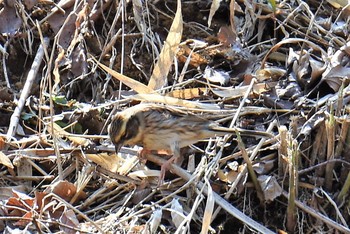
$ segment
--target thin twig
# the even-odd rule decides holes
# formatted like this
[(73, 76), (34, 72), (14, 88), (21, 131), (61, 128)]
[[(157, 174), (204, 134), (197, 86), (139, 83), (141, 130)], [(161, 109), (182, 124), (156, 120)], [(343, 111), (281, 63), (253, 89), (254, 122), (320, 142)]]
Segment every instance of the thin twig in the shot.
[(21, 93), (20, 99), (18, 100), (18, 104), (13, 113), (11, 117), (10, 122), (9, 128), (7, 134), (7, 142), (10, 142), (16, 131), (19, 122), (20, 116), (21, 113), (27, 98), (29, 95), (31, 91), (32, 86), (39, 70), (42, 60), (44, 55), (45, 47), (47, 47), (49, 42), (49, 38), (44, 38), (43, 45), (42, 43), (39, 47), (31, 68), (29, 72), (23, 89)]
[[(310, 215), (332, 227), (337, 230), (343, 233), (350, 233), (350, 229), (334, 221), (308, 206), (301, 202), (297, 200), (295, 200), (295, 203), (297, 207)], [(289, 197), (288, 193), (285, 191), (283, 191), (282, 194), (287, 198)]]
[[(213, 192), (214, 200), (215, 198), (215, 203), (221, 207), (230, 214), (255, 230), (262, 233), (275, 233), (257, 222), (249, 217), (233, 206), (219, 195), (217, 193)], [(191, 175), (177, 165), (171, 164), (171, 171), (185, 180), (188, 181), (191, 179)], [(160, 165), (161, 165), (167, 161), (155, 155), (147, 155), (147, 159), (151, 161)], [(202, 189), (204, 185), (202, 182), (199, 182), (195, 185), (199, 188), (197, 189)], [(208, 196), (208, 190), (206, 186), (204, 189), (204, 194)]]

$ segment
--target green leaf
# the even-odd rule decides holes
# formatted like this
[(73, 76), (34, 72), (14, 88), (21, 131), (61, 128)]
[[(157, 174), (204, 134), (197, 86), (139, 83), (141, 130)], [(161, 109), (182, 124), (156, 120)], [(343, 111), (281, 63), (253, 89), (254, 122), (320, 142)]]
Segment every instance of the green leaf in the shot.
[(59, 96), (52, 96), (52, 99), (56, 104), (61, 105), (65, 105), (63, 106), (67, 105), (68, 102), (65, 96), (61, 95)]
[(268, 0), (268, 2), (271, 6), (273, 10), (273, 12), (276, 12), (276, 1), (274, 0)]
[(23, 113), (25, 112), (21, 113), (21, 118), (26, 121), (26, 120), (30, 120), (32, 118), (36, 117), (36, 115), (32, 113)]

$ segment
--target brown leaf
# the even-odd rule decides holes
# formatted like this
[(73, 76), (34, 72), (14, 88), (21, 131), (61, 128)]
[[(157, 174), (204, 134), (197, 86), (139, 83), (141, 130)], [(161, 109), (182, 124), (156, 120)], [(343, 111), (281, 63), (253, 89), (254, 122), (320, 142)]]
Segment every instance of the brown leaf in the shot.
[(13, 190), (13, 194), (12, 192), (13, 197), (9, 198), (5, 205), (5, 208), (7, 208), (7, 215), (11, 216), (28, 218), (29, 220), (24, 219), (18, 221), (13, 224), (19, 226), (24, 226), (28, 224), (28, 223), (32, 221), (30, 219), (32, 218), (34, 210), (34, 209), (38, 208), (35, 205), (35, 199), (30, 197), (23, 193), (19, 192)]
[(0, 151), (0, 164), (1, 164), (9, 168), (13, 169), (14, 167), (11, 161), (4, 153)]
[(73, 210), (69, 209), (65, 211), (64, 211), (61, 216), (59, 221), (67, 226), (65, 226), (60, 225), (60, 230), (64, 232), (63, 233), (73, 234), (77, 232), (71, 228), (65, 227), (68, 226), (74, 228), (78, 228), (79, 226), (79, 222)]
[(323, 78), (328, 85), (336, 92), (338, 91), (340, 87), (344, 80), (348, 80), (350, 77), (350, 68), (348, 67), (344, 67), (340, 65), (337, 65), (329, 70), (329, 73), (328, 71), (326, 75), (325, 73)]
[(29, 9), (29, 10), (33, 8), (39, 1), (40, 0), (24, 0), (23, 2), (27, 9)]
[(99, 62), (94, 58), (93, 57), (94, 62), (95, 62), (104, 70), (130, 88), (134, 90), (138, 93), (153, 93), (154, 91), (153, 89), (131, 78), (117, 72), (113, 70)]
[(282, 194), (282, 189), (278, 183), (275, 177), (263, 175), (258, 177), (258, 180), (262, 189), (264, 193), (264, 197), (266, 201), (273, 201), (274, 199)]
[(22, 20), (21, 18), (17, 16), (15, 7), (14, 6), (15, 1), (10, 1), (4, 1), (4, 6), (2, 10), (0, 12), (0, 34), (15, 34), (20, 28), (22, 24)]
[(216, 105), (214, 104), (202, 103), (193, 101), (189, 101), (171, 97), (163, 96), (156, 94), (136, 94), (138, 95), (134, 95), (130, 98), (134, 100), (144, 101), (153, 102), (163, 103), (169, 105), (174, 105), (186, 107), (191, 108), (198, 108), (203, 109), (216, 110), (220, 108)]
[(269, 160), (267, 161), (262, 161), (257, 163), (253, 165), (254, 170), (256, 173), (261, 175), (262, 174), (266, 174), (273, 169), (275, 160)]
[(167, 79), (168, 74), (172, 64), (181, 40), (183, 28), (182, 14), (181, 7), (181, 1), (179, 0), (177, 2), (177, 10), (172, 24), (169, 33), (165, 42), (162, 49), (157, 62), (154, 67), (153, 72), (148, 84), (148, 87), (152, 89), (152, 90), (156, 90), (166, 85)]
[(16, 226), (19, 226), (24, 227), (30, 223), (33, 216), (33, 212), (29, 211), (30, 212), (25, 213), (22, 217), (26, 219), (21, 219), (13, 224)]
[(233, 45), (236, 43), (236, 36), (235, 32), (233, 32), (231, 27), (227, 26), (222, 26), (219, 31), (218, 34), (218, 39), (224, 46), (228, 46)]
[(26, 187), (24, 185), (20, 185), (18, 186), (4, 187), (0, 187), (0, 200), (7, 200), (13, 196), (13, 191), (17, 191), (21, 193), (24, 193), (26, 191)]
[(67, 137), (74, 145), (83, 146), (87, 146), (92, 145), (91, 139), (90, 141), (89, 139), (82, 137), (76, 136), (73, 134), (69, 133), (59, 126), (58, 124), (54, 123), (53, 122), (53, 126), (54, 130), (52, 130), (51, 124), (48, 124), (48, 130), (50, 133), (51, 134), (56, 134), (63, 137)]
[(269, 67), (271, 68), (259, 69), (256, 73), (256, 75), (259, 82), (265, 81), (266, 80), (271, 79), (274, 81), (278, 81), (280, 77), (282, 77), (286, 72), (286, 70), (284, 69), (279, 68), (275, 67)]
[(102, 153), (98, 154), (86, 154), (86, 157), (90, 160), (104, 168), (112, 172), (116, 173), (119, 168), (121, 167), (123, 160), (123, 159), (118, 156), (112, 156), (106, 153)]
[(178, 60), (183, 63), (187, 63), (186, 62), (189, 56), (191, 56), (190, 59), (189, 64), (192, 66), (196, 67), (196, 68), (202, 65), (204, 65), (208, 64), (208, 60), (201, 54), (193, 51), (195, 50), (190, 48), (189, 47), (187, 44), (180, 43), (182, 44), (180, 45), (176, 55)]
[(48, 193), (51, 192), (55, 194), (63, 199), (68, 202), (71, 200), (76, 193), (77, 191), (77, 189), (75, 185), (67, 181), (59, 181), (55, 183), (49, 186), (49, 187), (44, 191)]
[[(220, 97), (231, 98), (236, 98), (243, 97), (249, 88), (249, 84), (244, 86), (228, 88), (224, 88), (224, 87), (220, 89), (219, 88), (210, 90), (214, 93), (214, 94)], [(265, 83), (262, 83), (258, 84), (254, 84), (253, 87), (252, 91), (256, 94), (261, 94), (268, 91), (268, 85), (264, 84)], [(274, 83), (271, 83), (271, 85), (274, 85)]]
[(208, 19), (208, 27), (212, 26), (211, 25), (211, 22), (213, 17), (218, 9), (219, 9), (221, 0), (213, 0), (211, 6)]
[(206, 93), (207, 93), (207, 88), (203, 88), (197, 87), (199, 88), (192, 88), (176, 90), (170, 92), (165, 95), (167, 96), (182, 99), (193, 99), (201, 97)]
[[(73, 38), (75, 29), (75, 24), (76, 16), (77, 15), (73, 14), (69, 17), (67, 17), (71, 12), (73, 10), (73, 6), (68, 6), (70, 7), (64, 8), (65, 12), (65, 15), (61, 12), (57, 12), (52, 15), (48, 18), (48, 22), (55, 34), (57, 34), (60, 32), (58, 39), (58, 43), (63, 49), (67, 49), (71, 42)], [(70, 1), (68, 2), (72, 2), (74, 1)]]

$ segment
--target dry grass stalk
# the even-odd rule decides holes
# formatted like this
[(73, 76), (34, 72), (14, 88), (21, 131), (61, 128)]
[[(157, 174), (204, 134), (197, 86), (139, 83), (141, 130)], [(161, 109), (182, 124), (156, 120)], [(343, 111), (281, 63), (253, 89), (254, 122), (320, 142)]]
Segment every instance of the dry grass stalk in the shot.
[(320, 151), (322, 147), (322, 137), (323, 139), (326, 135), (325, 133), (324, 135), (325, 128), (323, 123), (317, 130), (316, 134), (315, 139), (312, 146), (312, 150), (310, 154), (310, 166), (314, 166), (316, 162), (319, 162), (320, 160)]
[[(247, 216), (227, 202), (225, 199), (221, 198), (218, 194), (214, 193), (215, 203), (219, 205), (221, 208), (225, 210), (236, 218), (240, 220), (247, 225), (256, 230), (263, 233), (273, 233), (272, 231), (261, 225), (256, 222), (249, 217)], [(191, 175), (181, 168), (173, 164), (172, 166), (171, 164), (171, 171), (172, 171), (179, 176), (187, 181), (190, 181), (194, 179)], [(158, 164), (161, 165), (165, 162), (165, 160), (159, 157), (152, 155), (148, 155), (148, 160), (149, 160)], [(204, 187), (203, 183), (200, 182), (195, 185), (200, 189), (204, 189), (204, 194), (206, 194), (207, 196), (208, 191), (206, 187)]]
[[(336, 124), (334, 116), (332, 112), (331, 113), (325, 123), (327, 136), (327, 160), (331, 160), (335, 157), (334, 153), (335, 147), (335, 132)], [(326, 166), (325, 171), (325, 188), (329, 191), (333, 190), (332, 189), (333, 183), (333, 174), (334, 164), (329, 162)]]
[[(325, 134), (326, 132), (326, 124), (324, 123), (322, 123), (320, 127), (321, 128), (319, 131), (323, 133), (321, 137), (321, 141), (320, 146), (317, 157), (317, 162), (322, 162), (327, 161), (326, 157), (327, 147), (327, 134)], [(316, 169), (316, 176), (319, 177), (323, 178), (323, 177), (325, 173), (325, 167), (320, 167)]]
[(350, 186), (350, 172), (349, 172), (346, 179), (344, 184), (339, 193), (337, 197), (337, 203), (339, 204), (343, 202), (346, 197), (347, 194), (349, 194)]
[(255, 171), (254, 171), (252, 163), (243, 143), (242, 139), (238, 131), (236, 131), (238, 145), (242, 153), (243, 158), (247, 166), (248, 173), (254, 185), (254, 187), (257, 193), (257, 195), (261, 203), (264, 203), (265, 200), (263, 191), (257, 178)]
[[(219, 221), (228, 230), (233, 222), (237, 233), (246, 230), (245, 226), (264, 233), (269, 233), (271, 229), (284, 229), (283, 220), (287, 220), (287, 229), (311, 233), (325, 231), (350, 232), (346, 222), (348, 218), (350, 175), (349, 169), (350, 153), (347, 113), (350, 86), (346, 82), (349, 78), (349, 34), (343, 17), (349, 13), (346, 6), (338, 7), (314, 0), (303, 2), (284, 1), (272, 7), (263, 2), (249, 1), (231, 1), (229, 7), (227, 1), (213, 1), (212, 9), (201, 1), (181, 1), (182, 7), (174, 1), (59, 1), (56, 6), (49, 1), (5, 1), (0, 6), (0, 47), (4, 87), (0, 87), (0, 149), (10, 137), (9, 150), (3, 150), (1, 157), (1, 200), (17, 202), (18, 208), (9, 203), (0, 208), (9, 211), (0, 217), (0, 228), (20, 224), (35, 232), (132, 232), (196, 232), (219, 231)], [(293, 142), (283, 127), (278, 130), (280, 137), (261, 140), (257, 145), (254, 139), (239, 139), (240, 152), (234, 141), (226, 141), (221, 148), (215, 140), (195, 145), (199, 150), (190, 157), (193, 179), (175, 166), (172, 171), (186, 179), (177, 178), (161, 187), (156, 187), (154, 175), (160, 171), (129, 159), (120, 173), (118, 161), (137, 157), (136, 149), (124, 148), (116, 155), (110, 147), (104, 130), (113, 105), (121, 109), (141, 101), (171, 103), (198, 114), (219, 115), (223, 124), (266, 130), (277, 135), (276, 121), (292, 130)], [(248, 166), (249, 175), (255, 174), (250, 166), (263, 165), (268, 160), (273, 167), (261, 166), (258, 178), (269, 178), (282, 188), (284, 184), (284, 177), (289, 174), (289, 193), (282, 193), (288, 198), (288, 206), (278, 197), (263, 204), (258, 182), (252, 190), (246, 182)], [(43, 34), (53, 39), (44, 52), (46, 66), (41, 66), (43, 77), (37, 72), (40, 82), (34, 82), (31, 96), (21, 97), (17, 106), (16, 100), (22, 88), (22, 79), (29, 71), (33, 53), (43, 39)], [(44, 189), (65, 182), (76, 188), (77, 192), (66, 200), (56, 198), (52, 191), (43, 198), (38, 196)], [(53, 203), (66, 210), (59, 220), (72, 220), (69, 224), (47, 218)], [(212, 77), (203, 77), (207, 67), (216, 74), (224, 74), (229, 78), (219, 85)], [(39, 210), (20, 202), (49, 201)], [(230, 27), (223, 26), (221, 12), (229, 16)], [(167, 214), (173, 211), (179, 215), (177, 221), (169, 220)], [(13, 126), (23, 127), (24, 133), (13, 135)], [(94, 116), (102, 119), (102, 128), (95, 128)], [(329, 104), (334, 106), (334, 115), (327, 116), (326, 109)], [(12, 14), (11, 24), (5, 25), (7, 14)], [(293, 113), (301, 123), (289, 122)], [(14, 211), (22, 213), (13, 217), (4, 217)], [(6, 122), (11, 114), (20, 120)], [(88, 121), (82, 122), (80, 116), (89, 116)], [(112, 73), (118, 79), (113, 79), (103, 71)], [(78, 197), (81, 192), (87, 195), (86, 200)], [(19, 191), (28, 197), (18, 199)], [(102, 169), (102, 158), (109, 167)], [(58, 101), (58, 96), (65, 98), (65, 103)], [(214, 212), (213, 199), (219, 207)], [(298, 181), (298, 169), (301, 175), (302, 183)], [(59, 125), (65, 132), (52, 127)], [(276, 218), (276, 213), (288, 214)], [(318, 187), (326, 185), (327, 192)], [(227, 177), (218, 177), (218, 171)], [(205, 216), (205, 222), (197, 222)], [(263, 205), (264, 215), (259, 211)], [(228, 213), (220, 212), (223, 207)], [(89, 58), (96, 58), (92, 64)], [(18, 118), (21, 111), (24, 117)], [(30, 191), (24, 189), (24, 183)], [(89, 115), (94, 110), (97, 114)]]
[(289, 140), (288, 152), (289, 186), (288, 198), (287, 215), (286, 226), (288, 231), (293, 232), (294, 232), (295, 229), (297, 225), (297, 214), (296, 210), (295, 201), (298, 196), (298, 185), (299, 187), (298, 178), (298, 167), (299, 147), (297, 141), (292, 139), (290, 134), (289, 133), (287, 137)]
[(288, 165), (287, 154), (288, 156), (288, 142), (287, 135), (288, 131), (286, 127), (284, 126), (280, 126), (279, 129), (280, 146), (278, 150), (278, 174), (280, 178), (283, 178), (285, 175), (287, 171)]

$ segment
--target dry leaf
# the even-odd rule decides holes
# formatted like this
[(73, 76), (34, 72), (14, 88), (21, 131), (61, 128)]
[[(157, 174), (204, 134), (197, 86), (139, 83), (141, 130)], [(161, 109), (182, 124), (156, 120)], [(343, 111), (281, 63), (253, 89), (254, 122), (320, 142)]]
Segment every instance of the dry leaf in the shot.
[(349, 1), (347, 0), (325, 0), (329, 3), (334, 7), (337, 8), (341, 8), (346, 6), (349, 7)]
[(60, 64), (64, 58), (65, 54), (65, 50), (63, 48), (59, 47), (59, 51), (57, 56), (55, 60), (55, 65), (53, 71), (54, 79), (54, 83), (53, 88), (52, 88), (55, 93), (58, 93), (59, 86), (60, 82), (60, 78), (59, 67)]
[(14, 169), (14, 167), (11, 161), (4, 153), (0, 151), (0, 164), (1, 164), (9, 168)]
[(206, 88), (187, 88), (189, 89), (185, 89), (175, 90), (170, 92), (165, 95), (167, 96), (182, 99), (192, 99), (201, 97), (205, 94), (206, 94), (208, 89)]
[(156, 233), (156, 231), (160, 224), (162, 216), (162, 210), (160, 209), (156, 209), (153, 213), (150, 219), (149, 228), (149, 233), (152, 234), (152, 233)]
[(264, 81), (268, 79), (272, 79), (274, 81), (278, 81), (280, 77), (282, 77), (285, 73), (286, 75), (286, 70), (284, 69), (279, 68), (275, 67), (269, 67), (271, 68), (260, 69), (256, 72), (256, 76), (258, 81), (260, 82)]
[[(6, 144), (6, 142), (5, 144), (6, 140), (4, 136), (0, 136), (0, 150), (3, 150), (5, 148)], [(8, 118), (12, 117), (10, 116), (12, 115), (8, 115)], [(1, 89), (0, 91), (1, 93)]]
[(236, 32), (233, 32), (231, 27), (225, 25), (220, 28), (218, 35), (218, 39), (220, 42), (222, 44), (227, 47), (228, 47), (235, 44), (236, 42)]
[(119, 73), (113, 70), (99, 62), (94, 58), (93, 57), (94, 62), (95, 62), (104, 70), (127, 86), (132, 89), (138, 93), (153, 93), (154, 91), (153, 89), (133, 79)]
[(211, 25), (211, 22), (214, 15), (219, 8), (220, 6), (220, 2), (223, 0), (213, 0), (211, 6), (208, 19), (208, 27), (212, 26)]
[(178, 60), (183, 63), (186, 63), (187, 59), (189, 59), (188, 57), (191, 56), (190, 58), (189, 64), (192, 66), (196, 67), (196, 68), (204, 64), (208, 64), (208, 60), (201, 54), (193, 51), (196, 48), (196, 49), (203, 46), (204, 45), (199, 45), (199, 47), (196, 46), (194, 49), (188, 48), (190, 47), (186, 44), (182, 43), (181, 44), (178, 51), (176, 55)]
[(208, 65), (205, 69), (203, 76), (203, 77), (211, 82), (215, 83), (219, 83), (222, 85), (224, 85), (228, 83), (230, 79), (230, 74), (229, 76), (228, 72), (211, 69)]
[(34, 203), (33, 198), (29, 196), (24, 193), (17, 191), (13, 190), (12, 193), (12, 199), (9, 199), (7, 203), (9, 205), (13, 205), (17, 206), (25, 204), (29, 206), (32, 206)]
[(47, 125), (49, 133), (53, 135), (54, 134), (55, 134), (62, 137), (67, 137), (74, 145), (81, 146), (88, 146), (92, 144), (91, 140), (89, 140), (89, 139), (77, 136), (74, 136), (74, 134), (69, 133), (59, 126), (58, 124), (54, 123), (52, 124), (54, 129), (54, 131), (52, 131), (51, 127), (51, 123), (50, 123)]
[(22, 20), (21, 18), (17, 16), (15, 7), (14, 6), (15, 2), (16, 1), (13, 0), (9, 1), (4, 1), (3, 4), (3, 9), (0, 10), (0, 34), (4, 34), (13, 35), (19, 30), (22, 24)]
[(139, 159), (137, 156), (133, 156), (125, 159), (122, 159), (123, 161), (121, 165), (117, 170), (118, 174), (123, 175), (127, 175), (135, 164)]
[[(72, 51), (77, 44), (80, 40), (79, 36), (81, 28), (81, 25), (83, 22), (88, 20), (88, 15), (90, 11), (90, 8), (87, 2), (85, 4), (80, 7), (82, 8), (79, 8), (79, 11), (77, 15), (76, 14), (75, 22), (74, 27), (75, 25), (74, 31), (74, 35), (67, 50), (68, 52)], [(79, 45), (76, 49), (80, 50)]]
[(70, 70), (74, 76), (74, 77), (78, 77), (84, 75), (85, 75), (89, 72), (88, 67), (87, 58), (85, 49), (81, 43), (80, 43), (76, 46), (75, 46), (73, 51), (71, 54), (71, 68)]
[(279, 42), (272, 47), (268, 52), (263, 59), (261, 63), (261, 69), (264, 69), (266, 61), (272, 53), (279, 49), (282, 45), (288, 44), (299, 43), (304, 43), (306, 44), (313, 49), (320, 52), (322, 56), (322, 58), (327, 58), (327, 53), (323, 48), (316, 44), (310, 41), (304, 39), (296, 38), (290, 38)]
[(329, 71), (323, 74), (323, 78), (325, 81), (335, 92), (339, 91), (339, 89), (344, 81), (347, 81), (350, 77), (350, 67), (344, 67), (340, 65), (337, 65), (329, 70)]
[(45, 195), (47, 193), (39, 192), (34, 193), (36, 194), (35, 198), (30, 197), (27, 195), (23, 193), (16, 191), (13, 190), (12, 197), (9, 198), (4, 206), (6, 210), (7, 216), (11, 216), (27, 218), (28, 219), (22, 219), (14, 223), (12, 223), (16, 226), (25, 226), (29, 223), (30, 223), (34, 213), (36, 213), (42, 209), (42, 199)]
[(117, 155), (115, 153), (114, 155), (110, 155), (106, 153), (101, 153), (99, 154), (86, 154), (86, 157), (90, 160), (104, 168), (112, 172), (116, 173), (121, 166), (123, 161), (124, 160)]
[(236, 180), (238, 176), (241, 171), (242, 167), (243, 166), (239, 165), (237, 161), (233, 161), (233, 162), (227, 164), (227, 166), (229, 170), (227, 171), (222, 170), (218, 170), (218, 176), (221, 181), (226, 182), (231, 184), (232, 183)]
[(206, 205), (203, 217), (202, 227), (201, 229), (201, 233), (208, 233), (212, 220), (212, 216), (214, 208), (215, 200), (214, 198), (212, 189), (208, 181), (206, 181), (208, 190), (207, 199)]
[(148, 87), (152, 89), (152, 90), (156, 90), (166, 85), (167, 77), (172, 64), (181, 40), (183, 28), (182, 14), (181, 7), (181, 0), (177, 0), (177, 8), (175, 16), (168, 35), (160, 54), (157, 62), (154, 67), (153, 72), (148, 84)]
[[(243, 97), (249, 88), (249, 84), (244, 86), (229, 88), (224, 88), (224, 87), (220, 89), (219, 88), (210, 90), (216, 95), (220, 97), (231, 98), (236, 98)], [(269, 91), (269, 85), (267, 85), (263, 83), (258, 83), (260, 84), (254, 84), (252, 89), (253, 93), (260, 95), (261, 94), (265, 92)], [(271, 83), (272, 86), (276, 84), (272, 83)]]
[(289, 50), (288, 60), (289, 61), (287, 62), (292, 64), (293, 71), (296, 75), (296, 76), (298, 83), (302, 84), (307, 87), (311, 85), (316, 85), (316, 84), (324, 71), (326, 70), (326, 66), (325, 63), (314, 59), (311, 53), (312, 52), (311, 50), (307, 51), (303, 51), (302, 56), (300, 56), (301, 52), (299, 51), (295, 52), (291, 47)]
[(216, 110), (220, 109), (218, 105), (197, 102), (184, 100), (171, 97), (163, 96), (156, 94), (137, 94), (139, 95), (134, 95), (130, 97), (130, 99), (142, 101), (152, 102), (159, 103), (163, 103), (169, 105), (174, 105), (181, 106), (189, 108), (195, 108), (211, 110)]
[(300, 134), (307, 135), (305, 136), (310, 135), (311, 131), (317, 127), (318, 126), (325, 121), (325, 114), (323, 110), (320, 110), (318, 111), (308, 118), (308, 119), (303, 125), (300, 131)]
[[(61, 9), (64, 9), (65, 13), (59, 12), (57, 7), (54, 7), (50, 16), (47, 20), (47, 21), (50, 26), (50, 27), (58, 37), (58, 43), (63, 49), (67, 49), (69, 45), (70, 44), (74, 34), (72, 33), (76, 30), (75, 26), (76, 14), (71, 14), (72, 11), (74, 7), (73, 8), (74, 1), (70, 0), (66, 1), (60, 1), (59, 6), (62, 2), (66, 3), (70, 3), (63, 6), (60, 6)], [(70, 17), (67, 16), (70, 15)]]
[(179, 202), (177, 198), (173, 198), (173, 200), (171, 202), (171, 215), (173, 223), (175, 224), (176, 228), (179, 228), (181, 224), (184, 219), (184, 213), (182, 205)]
[(136, 170), (138, 171), (134, 171), (128, 174), (129, 177), (133, 179), (138, 180), (140, 178), (157, 177), (161, 176), (160, 175), (160, 171), (158, 170)]
[(220, 178), (218, 179), (224, 182), (228, 182), (227, 176), (225, 172), (223, 170), (219, 169), (217, 173), (217, 177)]
[(24, 185), (18, 185), (20, 186), (4, 187), (0, 187), (0, 200), (3, 201), (7, 200), (8, 199), (13, 196), (13, 191), (16, 191), (23, 194), (25, 193), (27, 189), (26, 188)]
[(73, 198), (77, 191), (77, 189), (75, 185), (67, 181), (59, 181), (55, 183), (50, 185), (45, 191), (46, 193), (50, 193), (51, 192), (55, 194), (63, 199), (68, 202)]
[(29, 220), (33, 219), (33, 213), (35, 212), (29, 211), (25, 213), (22, 217), (24, 219), (21, 219), (14, 223), (14, 226), (18, 226), (23, 227), (27, 226), (31, 221)]
[(270, 160), (266, 161), (262, 161), (254, 164), (253, 167), (254, 171), (258, 174), (263, 175), (261, 174), (265, 174), (269, 172), (273, 169), (275, 160)]
[(73, 210), (69, 209), (64, 211), (63, 212), (59, 220), (61, 224), (62, 223), (66, 225), (67, 226), (60, 225), (59, 224), (60, 229), (63, 233), (72, 234), (78, 233), (76, 231), (70, 228), (66, 227), (66, 226), (77, 228), (79, 228), (79, 222)]
[(264, 193), (265, 200), (268, 201), (272, 201), (277, 197), (281, 195), (283, 190), (282, 189), (278, 183), (275, 177), (263, 175), (258, 177), (258, 180), (262, 189)]

